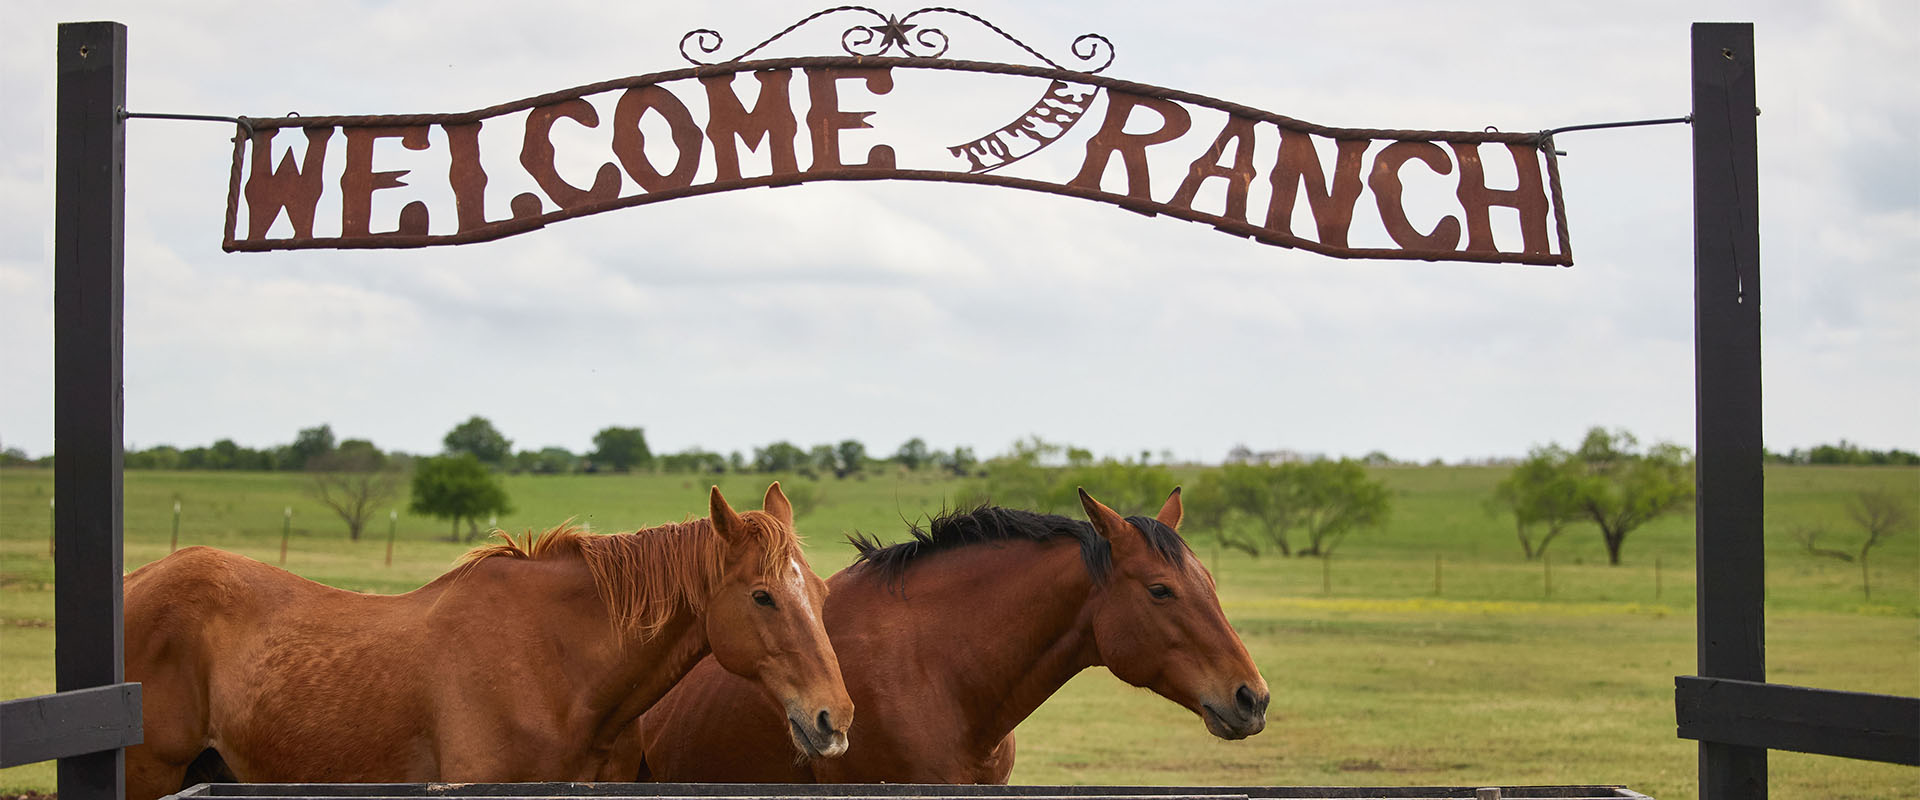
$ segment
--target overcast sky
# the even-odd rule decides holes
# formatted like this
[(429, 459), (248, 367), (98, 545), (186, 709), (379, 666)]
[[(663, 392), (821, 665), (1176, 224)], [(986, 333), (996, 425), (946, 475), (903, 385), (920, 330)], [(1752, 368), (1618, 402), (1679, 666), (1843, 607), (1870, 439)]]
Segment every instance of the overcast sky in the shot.
[[(585, 449), (603, 426), (643, 426), (656, 452), (859, 439), (880, 455), (912, 436), (989, 455), (1030, 433), (1118, 456), (1148, 451), (1215, 463), (1233, 446), (1426, 460), (1511, 455), (1603, 425), (1692, 446), (1693, 418), (1690, 138), (1684, 126), (1563, 135), (1573, 268), (1340, 260), (1228, 238), (1208, 227), (1070, 198), (980, 186), (864, 181), (749, 190), (610, 212), (493, 243), (406, 251), (221, 252), (230, 130), (216, 124), (133, 120), (127, 133), (125, 431), (129, 446), (284, 443), (311, 424), (408, 452), (436, 452), (447, 429), (478, 413), (521, 447)], [(1579, 123), (1687, 114), (1690, 22), (1757, 23), (1766, 444), (1776, 451), (1845, 439), (1876, 448), (1920, 449), (1920, 98), (1909, 78), (1920, 59), (1920, 7), (1911, 1), (1827, 3), (1026, 3), (980, 0), (965, 6), (1060, 62), (1075, 35), (1100, 32), (1118, 49), (1110, 76), (1189, 91), (1332, 126), (1525, 131)], [(0, 444), (38, 455), (52, 451), (52, 168), (55, 23), (107, 18), (128, 24), (130, 110), (255, 116), (463, 111), (605, 79), (678, 68), (682, 33), (713, 27), (734, 54), (818, 8), (783, 2), (505, 3), (10, 2), (0, 47)], [(1032, 62), (975, 23), (946, 17), (952, 58)], [(992, 126), (923, 130), (906, 125), (885, 134), (904, 162), (981, 134)], [(980, 75), (910, 87), (902, 74), (898, 93), (968, 109), (985, 102)], [(829, 19), (762, 56), (830, 55), (841, 25)]]

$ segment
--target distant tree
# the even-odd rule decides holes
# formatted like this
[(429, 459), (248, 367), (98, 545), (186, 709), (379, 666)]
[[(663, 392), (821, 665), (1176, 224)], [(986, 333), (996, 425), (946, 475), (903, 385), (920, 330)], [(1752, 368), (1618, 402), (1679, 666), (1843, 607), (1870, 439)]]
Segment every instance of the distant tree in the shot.
[(857, 440), (849, 439), (840, 442), (835, 448), (835, 460), (834, 473), (838, 479), (862, 472), (865, 468), (867, 459), (867, 452), (865, 446)]
[(837, 455), (833, 445), (823, 443), (814, 446), (807, 451), (804, 464), (801, 470), (801, 474), (807, 477), (816, 479), (823, 474), (836, 474)]
[[(1544, 554), (1550, 543), (1562, 533), (1569, 524), (1586, 519), (1586, 509), (1581, 500), (1581, 471), (1570, 453), (1556, 445), (1534, 448), (1495, 489), (1486, 506), (1489, 512), (1508, 512), (1514, 516), (1517, 534), (1526, 560), (1533, 560)], [(1533, 537), (1535, 526), (1542, 526), (1546, 529), (1536, 542)]]
[(915, 436), (904, 443), (896, 450), (891, 459), (910, 471), (916, 471), (932, 462), (933, 458), (924, 440)]
[(943, 469), (957, 477), (965, 477), (969, 475), (978, 461), (971, 447), (961, 446), (956, 446), (952, 451), (936, 453), (934, 457), (937, 464)]
[(314, 459), (332, 452), (335, 448), (335, 439), (329, 425), (323, 424), (319, 426), (301, 429), (293, 442), (287, 449), (287, 454), (279, 465), (281, 469), (294, 470), (307, 469), (310, 462)]
[(471, 454), (481, 463), (494, 466), (505, 466), (511, 455), (511, 441), (502, 435), (488, 419), (476, 415), (452, 429), (443, 439), (447, 455)]
[(1239, 532), (1234, 508), (1229, 504), (1222, 470), (1215, 469), (1202, 472), (1195, 485), (1183, 492), (1184, 518), (1182, 530), (1191, 541), (1208, 536), (1221, 546), (1240, 551), (1257, 558), (1261, 554), (1258, 541)]
[(183, 456), (178, 448), (168, 445), (160, 445), (154, 447), (127, 453), (124, 458), (124, 467), (128, 469), (141, 469), (164, 470), (181, 469)]
[(1850, 500), (1847, 509), (1850, 517), (1868, 534), (1860, 548), (1858, 560), (1861, 565), (1864, 597), (1871, 600), (1870, 577), (1868, 562), (1871, 549), (1889, 537), (1913, 528), (1916, 518), (1916, 501), (1913, 495), (1881, 490), (1858, 491)]
[(783, 481), (782, 488), (796, 518), (808, 516), (820, 506), (825, 499), (825, 490), (817, 480)]
[(1035, 436), (1014, 442), (1011, 452), (994, 457), (984, 463), (981, 477), (966, 484), (957, 495), (963, 505), (991, 503), (1010, 507), (1041, 511), (1055, 511), (1055, 479), (1045, 461), (1058, 458), (1065, 448)]
[(31, 465), (33, 461), (24, 450), (16, 447), (8, 447), (0, 451), (0, 466), (10, 467)]
[(241, 446), (230, 439), (220, 439), (209, 448), (194, 448), (183, 455), (183, 462), (193, 462), (188, 468), (219, 470), (273, 470), (277, 464), (271, 451), (261, 451)]
[(746, 471), (748, 463), (741, 451), (735, 450), (730, 453), (727, 460), (729, 470), (736, 473)]
[(1686, 449), (1669, 443), (1657, 444), (1643, 454), (1636, 452), (1637, 440), (1627, 431), (1610, 432), (1597, 427), (1591, 429), (1574, 455), (1581, 473), (1577, 479), (1578, 500), (1588, 519), (1599, 525), (1612, 565), (1619, 565), (1623, 541), (1632, 531), (1658, 517), (1690, 507), (1694, 494), (1691, 459)]
[(783, 440), (771, 444), (763, 448), (754, 447), (753, 466), (754, 470), (760, 472), (795, 472), (806, 466), (808, 462), (807, 452), (789, 442)]
[(420, 459), (416, 462), (411, 487), (412, 498), (409, 507), (412, 512), (450, 520), (453, 527), (448, 541), (459, 541), (459, 524), (462, 519), (469, 521), (469, 539), (477, 539), (480, 533), (477, 527), (477, 516), (490, 513), (507, 513), (512, 510), (504, 489), (483, 463), (470, 452), (457, 455)]
[(727, 472), (728, 462), (724, 456), (695, 447), (676, 453), (659, 456), (657, 462), (663, 471), (670, 473), (698, 473), (717, 474)]
[(1365, 455), (1361, 460), (1366, 466), (1393, 466), (1396, 462), (1388, 454), (1383, 451), (1375, 450)]
[(577, 469), (580, 458), (564, 447), (550, 446), (537, 451), (523, 450), (516, 454), (514, 460), (515, 471), (543, 475), (555, 475), (571, 473)]
[[(1072, 467), (1082, 467), (1091, 466), (1094, 462), (1093, 453), (1087, 449), (1068, 445), (1065, 449), (1065, 455), (1067, 466)], [(1143, 451), (1143, 463), (1145, 459), (1145, 451)], [(1077, 493), (1075, 499), (1077, 500)]]
[(653, 456), (646, 442), (642, 428), (607, 427), (596, 434), (593, 440), (596, 449), (588, 457), (601, 466), (620, 472), (628, 472), (635, 468), (648, 468), (652, 466)]
[(1300, 468), (1297, 464), (1266, 465), (1248, 463), (1224, 465), (1220, 471), (1220, 495), (1232, 512), (1236, 512), (1254, 524), (1269, 542), (1279, 549), (1283, 556), (1293, 555), (1290, 533), (1300, 520), (1300, 505), (1299, 488), (1293, 474)]
[(1329, 557), (1346, 535), (1357, 529), (1374, 527), (1384, 523), (1390, 512), (1390, 493), (1385, 484), (1369, 477), (1361, 463), (1345, 458), (1338, 461), (1319, 461), (1301, 465), (1293, 471), (1300, 524), (1307, 536), (1307, 546), (1299, 554)]
[(1050, 493), (1050, 506), (1056, 509), (1078, 501), (1078, 489), (1083, 488), (1122, 513), (1140, 513), (1152, 515), (1176, 484), (1171, 472), (1162, 466), (1105, 459), (1098, 463), (1069, 468), (1059, 474)]
[(336, 512), (349, 527), (350, 540), (358, 541), (368, 520), (396, 494), (401, 481), (398, 472), (390, 468), (383, 453), (368, 440), (350, 439), (308, 460), (307, 467), (310, 476), (307, 493)]

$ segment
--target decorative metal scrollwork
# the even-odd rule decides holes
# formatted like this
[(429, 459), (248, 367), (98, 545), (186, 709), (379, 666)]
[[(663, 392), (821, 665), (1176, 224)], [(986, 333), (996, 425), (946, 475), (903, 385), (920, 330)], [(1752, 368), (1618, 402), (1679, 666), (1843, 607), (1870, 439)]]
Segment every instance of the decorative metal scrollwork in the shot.
[[(897, 50), (903, 57), (926, 58), (943, 58), (949, 49), (951, 39), (943, 30), (914, 22), (924, 14), (947, 14), (966, 18), (982, 25), (1052, 68), (1067, 69), (985, 19), (967, 11), (943, 7), (922, 8), (902, 16), (887, 15), (866, 6), (839, 6), (811, 14), (734, 57), (717, 61), (704, 61), (689, 51), (689, 44), (703, 56), (718, 52), (725, 38), (713, 29), (696, 29), (684, 35), (680, 44), (681, 56), (691, 63), (703, 66), (742, 61), (779, 39), (816, 19), (841, 12), (859, 12), (874, 17), (875, 23), (853, 25), (841, 34), (842, 49), (851, 56), (876, 57)], [(1069, 52), (1086, 67), (1104, 54), (1104, 60), (1091, 68), (1078, 70), (1090, 74), (1102, 72), (1114, 61), (1114, 48), (1110, 40), (1100, 34), (1088, 33), (1073, 39)]]

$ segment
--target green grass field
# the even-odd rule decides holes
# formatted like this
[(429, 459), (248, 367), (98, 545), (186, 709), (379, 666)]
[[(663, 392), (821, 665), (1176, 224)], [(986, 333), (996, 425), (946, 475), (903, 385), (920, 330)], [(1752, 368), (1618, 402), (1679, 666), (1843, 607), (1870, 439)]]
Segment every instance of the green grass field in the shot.
[[(1275, 691), (1267, 732), (1239, 743), (1213, 740), (1189, 712), (1095, 670), (1076, 679), (1021, 727), (1016, 783), (1504, 784), (1618, 783), (1665, 800), (1695, 796), (1695, 744), (1674, 737), (1671, 678), (1694, 671), (1692, 515), (1662, 519), (1628, 538), (1621, 567), (1608, 567), (1597, 531), (1577, 527), (1553, 544), (1549, 595), (1547, 565), (1523, 560), (1509, 520), (1487, 515), (1479, 505), (1504, 470), (1456, 467), (1377, 469), (1396, 493), (1391, 524), (1352, 536), (1330, 561), (1250, 557), (1210, 547), (1203, 531), (1185, 531), (1217, 576), (1224, 605)], [(1824, 527), (1829, 547), (1859, 540), (1842, 505), (1859, 488), (1889, 488), (1920, 500), (1918, 469), (1774, 466), (1767, 472), (1769, 678), (1779, 683), (1920, 696), (1920, 535), (1899, 535), (1872, 554), (1872, 602), (1862, 598), (1859, 565), (1807, 556), (1791, 534), (1797, 527)], [(401, 513), (391, 568), (383, 565), (388, 530), (384, 513), (361, 542), (347, 542), (345, 525), (302, 493), (300, 475), (279, 474), (132, 472), (125, 482), (126, 564), (129, 570), (168, 552), (173, 501), (183, 504), (179, 544), (217, 545), (274, 564), (279, 558), (284, 506), (295, 509), (287, 568), (315, 580), (360, 591), (393, 592), (414, 588), (445, 570), (466, 545), (445, 542), (448, 525)], [(52, 691), (52, 569), (48, 551), (50, 470), (0, 470), (0, 699)], [(505, 529), (546, 528), (570, 517), (607, 532), (680, 519), (705, 508), (704, 478), (644, 476), (507, 477), (516, 512), (498, 520)], [(820, 482), (818, 506), (798, 520), (816, 570), (827, 575), (852, 559), (842, 534), (856, 529), (898, 539), (906, 523), (950, 504), (958, 483), (916, 475)], [(1920, 769), (1777, 752), (1771, 756), (1773, 796), (1783, 798), (1907, 798), (1920, 796)], [(51, 763), (0, 770), (0, 791), (53, 788)], [(721, 486), (736, 507), (756, 507), (764, 477), (727, 476)]]

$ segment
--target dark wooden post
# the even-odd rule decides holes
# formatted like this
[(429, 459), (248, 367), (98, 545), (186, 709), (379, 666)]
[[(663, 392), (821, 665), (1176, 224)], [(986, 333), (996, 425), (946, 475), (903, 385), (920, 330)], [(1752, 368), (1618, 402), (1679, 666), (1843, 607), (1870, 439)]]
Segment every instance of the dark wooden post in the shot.
[[(58, 27), (55, 246), (55, 478), (56, 686), (62, 693), (123, 682), (122, 599), (122, 421), (124, 127), (120, 116), (126, 94), (126, 26), (113, 22), (64, 23)], [(113, 749), (58, 759), (58, 790), (62, 800), (118, 800), (125, 795), (124, 751)]]
[[(1692, 29), (1696, 332), (1696, 511), (1698, 666), (1701, 677), (1765, 681), (1760, 318), (1756, 99), (1752, 24), (1695, 24)], [(1701, 800), (1767, 797), (1767, 749), (1703, 741), (1699, 744)]]

